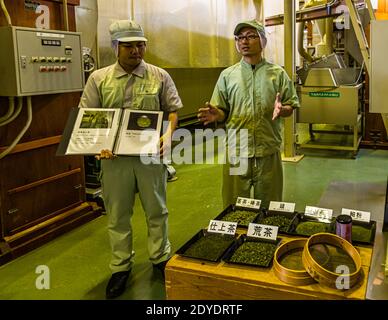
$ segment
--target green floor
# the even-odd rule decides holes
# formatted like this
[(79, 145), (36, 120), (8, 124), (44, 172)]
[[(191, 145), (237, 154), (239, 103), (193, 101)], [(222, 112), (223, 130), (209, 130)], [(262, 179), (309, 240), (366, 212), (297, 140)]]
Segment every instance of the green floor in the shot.
[[(105, 287), (110, 276), (108, 265), (110, 252), (106, 228), (106, 216), (102, 216), (7, 264), (0, 267), (0, 300), (13, 299), (104, 299)], [(386, 184), (388, 173), (388, 151), (361, 149), (355, 160), (339, 156), (338, 152), (308, 152), (300, 163), (284, 163), (285, 179), (284, 201), (296, 203), (296, 210), (304, 212), (305, 205), (317, 205), (325, 191), (332, 182), (371, 183)], [(202, 164), (204, 165), (175, 165), (179, 179), (168, 184), (168, 198), (170, 238), (175, 251), (202, 228), (206, 227), (209, 221), (222, 211), (220, 193), (221, 165)], [(160, 273), (153, 271), (146, 252), (146, 229), (144, 216), (137, 200), (133, 221), (134, 243), (136, 252), (134, 268), (125, 293), (118, 299), (165, 299), (164, 283)], [(50, 290), (39, 290), (35, 287), (38, 275), (35, 271), (38, 265), (47, 265), (50, 271)]]

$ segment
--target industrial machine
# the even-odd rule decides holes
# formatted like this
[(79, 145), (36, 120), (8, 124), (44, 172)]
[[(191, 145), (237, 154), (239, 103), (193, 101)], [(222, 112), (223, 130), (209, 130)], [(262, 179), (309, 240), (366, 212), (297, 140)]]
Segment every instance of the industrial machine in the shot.
[[(385, 80), (388, 75), (385, 53), (387, 49), (388, 21), (377, 20), (370, 0), (301, 0), (299, 9), (295, 14), (295, 20), (299, 23), (298, 50), (301, 57), (300, 66), (294, 78), (300, 96), (301, 106), (295, 116), (296, 129), (285, 131), (285, 137), (299, 148), (312, 148), (351, 151), (354, 157), (357, 153), (359, 146), (378, 148), (388, 148), (388, 100), (384, 99), (385, 93)], [(265, 26), (273, 26), (285, 23), (285, 15), (265, 17)], [(285, 57), (290, 54), (286, 50)]]
[[(352, 151), (355, 156), (361, 139), (362, 115), (362, 85), (360, 81), (362, 70), (361, 68), (350, 68), (345, 65), (340, 55), (335, 53), (315, 63), (312, 63), (306, 68), (301, 69), (299, 73), (301, 83), (297, 88), (301, 103), (301, 107), (297, 113), (297, 123), (309, 123), (309, 142), (299, 143), (301, 148), (314, 148), (344, 150)], [(352, 145), (337, 145), (321, 143), (309, 143), (310, 141), (315, 142), (314, 132), (324, 133), (347, 134), (353, 134)], [(343, 127), (343, 131), (324, 130), (314, 130), (313, 124), (329, 124)]]
[(3, 46), (0, 56), (0, 69), (2, 76), (0, 80), (0, 96), (26, 96), (67, 92), (83, 91), (84, 81), (82, 70), (81, 45), (81, 40), (80, 33), (54, 30), (44, 30), (14, 26), (0, 27), (0, 39)]
[[(362, 136), (364, 108), (362, 101), (364, 100), (363, 71), (369, 69), (363, 59), (367, 58), (369, 64), (369, 58), (364, 56), (363, 48), (368, 45), (364, 36), (362, 44), (357, 37), (357, 31), (350, 22), (351, 16), (347, 13), (335, 18), (329, 17), (313, 21), (309, 28), (315, 26), (322, 41), (313, 46), (304, 47), (305, 22), (301, 23), (299, 29), (298, 50), (303, 59), (301, 68), (297, 70), (298, 78), (297, 90), (300, 98), (301, 106), (297, 113), (296, 123), (307, 123), (309, 135), (305, 141), (297, 141), (297, 145), (301, 148), (327, 149), (351, 151), (353, 156), (356, 156)], [(360, 30), (371, 20), (370, 13), (366, 6), (356, 6), (352, 1), (348, 2), (356, 12), (355, 17)], [(328, 1), (308, 1), (302, 9), (310, 8)], [(346, 136), (352, 135), (352, 139), (348, 141), (350, 139), (326, 138), (332, 134)]]

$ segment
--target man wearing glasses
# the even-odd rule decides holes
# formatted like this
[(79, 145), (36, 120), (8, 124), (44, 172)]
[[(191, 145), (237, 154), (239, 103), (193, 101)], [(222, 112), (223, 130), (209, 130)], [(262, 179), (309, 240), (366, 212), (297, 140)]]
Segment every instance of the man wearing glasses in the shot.
[[(108, 230), (112, 253), (110, 267), (112, 274), (106, 289), (106, 298), (111, 299), (119, 296), (123, 293), (134, 262), (133, 239), (131, 221), (136, 192), (138, 194), (145, 213), (148, 230), (148, 237), (147, 246), (150, 260), (154, 267), (164, 272), (164, 267), (171, 254), (171, 248), (168, 236), (168, 212), (166, 204), (167, 167), (162, 163), (144, 164), (140, 156), (120, 157), (113, 155), (111, 150), (101, 150), (101, 154), (97, 156), (101, 160), (101, 180), (103, 197), (108, 219)], [(177, 124), (177, 110), (183, 106), (175, 85), (169, 74), (164, 70), (158, 67), (147, 63), (143, 60), (146, 50), (146, 39), (142, 28), (136, 22), (128, 20), (120, 20), (111, 24), (109, 28), (113, 48), (117, 58), (117, 62), (109, 66), (95, 71), (89, 77), (78, 107), (127, 108), (135, 109), (162, 110), (168, 115), (169, 124), (160, 141), (160, 155), (164, 155), (171, 142), (171, 136)]]
[[(280, 150), (282, 141), (281, 132), (282, 123), (281, 118), (290, 116), (294, 108), (299, 107), (299, 101), (293, 84), (284, 70), (279, 66), (268, 62), (262, 56), (262, 52), (266, 45), (267, 40), (264, 27), (255, 20), (238, 23), (234, 30), (236, 50), (241, 54), (242, 58), (238, 63), (222, 71), (216, 84), (210, 102), (206, 102), (205, 106), (199, 109), (198, 116), (199, 120), (205, 124), (214, 123), (224, 124), (228, 132), (235, 130), (237, 137), (236, 142), (233, 146), (227, 141), (227, 156), (223, 171), (223, 177), (222, 194), (224, 207), (236, 202), (238, 196), (262, 200), (262, 207), (268, 207), (270, 201), (282, 201), (283, 173)], [(231, 168), (238, 166), (244, 169), (237, 174), (231, 174)], [(244, 128), (248, 134), (244, 142), (242, 131)], [(242, 160), (247, 164), (241, 167)], [(234, 152), (229, 151), (234, 148)]]

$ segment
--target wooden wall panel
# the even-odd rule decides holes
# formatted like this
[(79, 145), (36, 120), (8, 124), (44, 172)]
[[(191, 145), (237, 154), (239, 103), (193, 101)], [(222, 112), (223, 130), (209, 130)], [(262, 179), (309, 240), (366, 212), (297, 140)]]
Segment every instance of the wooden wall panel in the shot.
[[(0, 182), (0, 186), (8, 190), (9, 189), (17, 188), (34, 182), (40, 180), (68, 171), (71, 171), (83, 167), (83, 158), (78, 156), (55, 156), (57, 144), (45, 147), (29, 150), (25, 152), (16, 153), (9, 155), (0, 162), (0, 171), (5, 173)], [(6, 158), (9, 161), (5, 161)]]
[[(48, 137), (61, 135), (65, 126), (71, 107), (77, 107), (80, 97), (80, 93), (66, 93), (64, 94), (53, 94), (42, 96), (36, 96), (32, 97), (32, 122), (29, 129), (20, 141), (20, 143)], [(26, 98), (23, 98), (23, 108), (19, 116), (11, 123), (6, 126), (0, 128), (0, 146), (7, 146), (12, 143), (12, 142), (24, 126), (27, 120), (27, 103)], [(6, 111), (5, 105), (1, 105), (4, 112)]]
[[(84, 160), (82, 156), (57, 157), (56, 151), (71, 108), (77, 106), (81, 92), (32, 96), (32, 124), (13, 150), (0, 161), (0, 264), (23, 254), (67, 231), (100, 215), (101, 209), (85, 202), (85, 183)], [(50, 17), (50, 30), (65, 30), (62, 1), (53, 1), (4, 0), (14, 26), (18, 26), (35, 28), (35, 23), (38, 16), (34, 10), (34, 4), (48, 5)], [(23, 97), (23, 108), (19, 116), (12, 122), (0, 128), (0, 153), (6, 149), (14, 140), (24, 126), (27, 120), (27, 100)], [(68, 0), (69, 30), (75, 32), (75, 6), (79, 4), (79, 0)], [(8, 97), (0, 97), (0, 117), (6, 113), (8, 104)], [(8, 25), (4, 15), (0, 11), (0, 26)]]
[(82, 194), (84, 190), (80, 174), (81, 169), (64, 174), (50, 177), (46, 180), (37, 181), (32, 184), (13, 189), (8, 190), (7, 194), (9, 198), (9, 205), (6, 212), (8, 216), (5, 221), (4, 230), (4, 236), (9, 236), (26, 229), (34, 225), (42, 222), (58, 214), (75, 207), (83, 202), (83, 198)]
[[(18, 26), (35, 28), (35, 23), (40, 14), (35, 12), (33, 3), (38, 3), (46, 6), (49, 8), (50, 18), (50, 29), (55, 30), (65, 30), (62, 7), (62, 1), (45, 0), (37, 1), (13, 0), (6, 0), (4, 1), (12, 21), (12, 25)], [(79, 5), (79, 0), (75, 1), (68, 1), (69, 31), (76, 31), (75, 16), (75, 5)], [(0, 18), (0, 26), (6, 26), (7, 22), (2, 12)]]
[[(80, 93), (67, 93), (63, 94), (55, 94), (36, 96), (32, 96), (32, 122), (29, 129), (19, 142), (21, 143), (41, 139), (47, 137), (61, 135), (71, 108), (73, 107), (77, 107), (80, 97)], [(0, 148), (11, 144), (14, 139), (24, 126), (27, 120), (27, 105), (26, 98), (23, 98), (23, 108), (19, 116), (11, 123), (0, 128)], [(5, 101), (1, 104), (3, 113), (0, 114), (5, 114), (6, 110), (4, 103), (8, 102), (7, 98), (2, 97)], [(14, 102), (17, 103), (17, 97)]]

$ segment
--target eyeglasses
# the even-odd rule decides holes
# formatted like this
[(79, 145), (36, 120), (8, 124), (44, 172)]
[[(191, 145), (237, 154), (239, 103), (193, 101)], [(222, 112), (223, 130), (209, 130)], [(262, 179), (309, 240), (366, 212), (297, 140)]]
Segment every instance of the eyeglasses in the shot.
[(120, 47), (131, 48), (135, 47), (140, 48), (146, 47), (145, 46), (145, 42), (141, 41), (142, 42), (138, 42), (134, 41), (135, 42), (120, 42), (119, 45)]
[(235, 36), (235, 41), (240, 42), (244, 41), (242, 40), (252, 41), (260, 37), (258, 35), (250, 34), (251, 35), (241, 36), (243, 35), (239, 36)]

